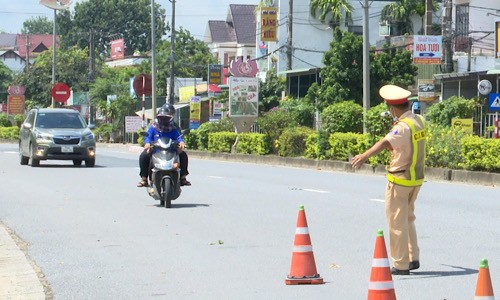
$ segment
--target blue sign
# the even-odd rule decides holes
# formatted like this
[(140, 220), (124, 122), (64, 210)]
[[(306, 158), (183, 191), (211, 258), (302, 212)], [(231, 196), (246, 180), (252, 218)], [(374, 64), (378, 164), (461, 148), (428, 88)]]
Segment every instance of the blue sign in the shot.
[(500, 94), (496, 93), (490, 93), (489, 98), (489, 110), (492, 111), (500, 111)]

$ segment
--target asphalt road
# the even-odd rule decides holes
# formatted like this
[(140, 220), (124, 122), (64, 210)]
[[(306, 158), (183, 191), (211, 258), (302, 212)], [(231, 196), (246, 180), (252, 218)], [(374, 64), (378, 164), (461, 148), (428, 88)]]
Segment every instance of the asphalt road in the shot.
[[(28, 244), (27, 253), (43, 273), (57, 299), (366, 299), (377, 228), (386, 229), (383, 201), (386, 178), (379, 176), (195, 159), (190, 159), (191, 187), (185, 187), (181, 196), (168, 210), (147, 196), (145, 189), (134, 187), (138, 180), (137, 155), (124, 148), (98, 148), (96, 168), (73, 167), (70, 162), (42, 161), (39, 169), (19, 165), (16, 144), (0, 144), (0, 220)], [(488, 257), (495, 294), (500, 295), (500, 188), (484, 186), (439, 182), (425, 182), (417, 202), (417, 228), (421, 251), (421, 268), (409, 276), (393, 276), (397, 299), (473, 299), (480, 260)], [(305, 208), (317, 269), (326, 282), (322, 285), (286, 286), (283, 281), (289, 273), (298, 208), (302, 203)]]

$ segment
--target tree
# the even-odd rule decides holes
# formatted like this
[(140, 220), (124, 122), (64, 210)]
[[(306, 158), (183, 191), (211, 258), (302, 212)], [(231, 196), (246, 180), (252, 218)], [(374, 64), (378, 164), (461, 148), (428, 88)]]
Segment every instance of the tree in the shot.
[[(425, 12), (426, 0), (398, 0), (383, 7), (381, 14), (381, 21), (385, 21), (393, 27), (394, 31), (391, 35), (396, 35), (413, 34), (413, 23), (410, 17), (417, 15), (421, 17), (425, 16)], [(433, 0), (433, 12), (437, 11), (438, 7), (436, 0)]]
[(12, 77), (12, 72), (4, 63), (0, 61), (0, 102), (5, 102), (7, 98), (7, 91), (8, 87), (11, 83)]
[(329, 16), (331, 20), (328, 22), (337, 26), (341, 23), (344, 18), (344, 12), (345, 14), (345, 19), (350, 20), (353, 9), (354, 9), (349, 0), (310, 0), (310, 11), (312, 16), (316, 17), (319, 12), (319, 22), (325, 23)]
[[(317, 101), (318, 110), (322, 110), (330, 104), (347, 100), (353, 100), (357, 103), (362, 105), (363, 77), (363, 52), (362, 37), (358, 37), (348, 32), (343, 32), (338, 29), (334, 30), (334, 38), (330, 45), (330, 48), (324, 55), (323, 61), (325, 66), (321, 71), (321, 75), (323, 82), (321, 85), (313, 84), (308, 92), (307, 97), (310, 101)], [(392, 48), (385, 48), (377, 52), (371, 51), (370, 56), (371, 106), (380, 103), (380, 98), (377, 91), (382, 85), (391, 83), (403, 86), (412, 85), (415, 81), (414, 77), (417, 73), (417, 67), (413, 65), (410, 52), (405, 50)]]
[[(36, 17), (33, 17), (23, 22), (23, 27), (21, 30), (21, 34), (52, 34), (53, 32), (53, 22), (48, 20), (48, 18), (44, 16), (40, 16)], [(56, 25), (57, 27), (57, 22)]]
[(259, 101), (260, 111), (263, 112), (267, 112), (272, 108), (278, 106), (281, 97), (281, 93), (285, 90), (286, 83), (286, 79), (277, 75), (273, 68), (266, 73), (266, 77), (265, 81), (260, 81), (259, 90), (259, 97), (261, 100)]
[[(52, 85), (51, 81), (52, 75), (52, 51), (50, 48), (49, 51), (44, 51), (35, 59), (34, 63), (30, 68), (29, 72), (21, 73), (14, 81), (25, 86), (26, 90), (25, 94), (31, 106), (44, 107), (48, 107), (51, 103), (51, 93)], [(89, 62), (88, 50), (82, 50), (74, 47), (68, 50), (57, 49), (56, 54), (57, 58), (56, 63), (56, 81), (64, 83), (71, 87), (73, 91), (80, 91), (88, 89), (87, 75), (88, 71), (88, 60)]]
[[(181, 27), (176, 31), (175, 40), (175, 44), (174, 57), (175, 61), (174, 68), (174, 75), (177, 77), (188, 77), (207, 78), (208, 64), (216, 63), (216, 59), (212, 55), (207, 45), (202, 41), (194, 38), (189, 31)], [(162, 40), (157, 43), (156, 51), (157, 84), (160, 94), (166, 95), (166, 85), (170, 76), (170, 59), (171, 45), (170, 41)], [(145, 73), (151, 73), (151, 61), (148, 60), (142, 63), (139, 70)]]
[[(110, 41), (120, 37), (124, 39), (125, 43), (125, 55), (132, 55), (135, 51), (143, 52), (151, 50), (151, 17), (150, 0), (138, 0), (134, 1), (124, 0), (89, 0), (76, 3), (73, 16), (69, 11), (61, 11), (57, 21), (63, 24), (59, 33), (62, 37), (61, 46), (67, 48), (77, 44), (81, 49), (88, 46), (92, 39), (94, 41), (96, 51), (102, 55), (109, 55), (109, 50)], [(162, 36), (166, 34), (165, 11), (157, 2), (155, 5), (155, 30), (156, 40), (160, 40)]]

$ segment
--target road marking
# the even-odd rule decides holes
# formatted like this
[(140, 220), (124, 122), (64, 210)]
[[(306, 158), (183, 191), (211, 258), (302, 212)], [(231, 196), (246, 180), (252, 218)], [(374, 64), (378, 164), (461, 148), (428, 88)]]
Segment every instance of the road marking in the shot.
[(14, 151), (6, 151), (3, 153), (12, 154), (17, 154), (20, 152)]
[(216, 176), (208, 176), (210, 178), (219, 179), (223, 179), (226, 177)]
[(311, 189), (303, 189), (301, 190), (310, 192), (323, 193), (331, 193), (328, 191), (319, 190)]
[(385, 200), (381, 199), (367, 199), (370, 201), (380, 202), (385, 203)]

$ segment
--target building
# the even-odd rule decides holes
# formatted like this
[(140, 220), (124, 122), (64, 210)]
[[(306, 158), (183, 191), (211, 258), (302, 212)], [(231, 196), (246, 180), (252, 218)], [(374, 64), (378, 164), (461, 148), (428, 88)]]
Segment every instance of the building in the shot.
[[(209, 20), (207, 26), (205, 36), (205, 41), (213, 54), (218, 60), (220, 64), (226, 66), (237, 57), (241, 57), (255, 59), (256, 37), (256, 20), (255, 15), (256, 5), (248, 5), (230, 4), (226, 20)], [(225, 85), (225, 76), (223, 76)]]

